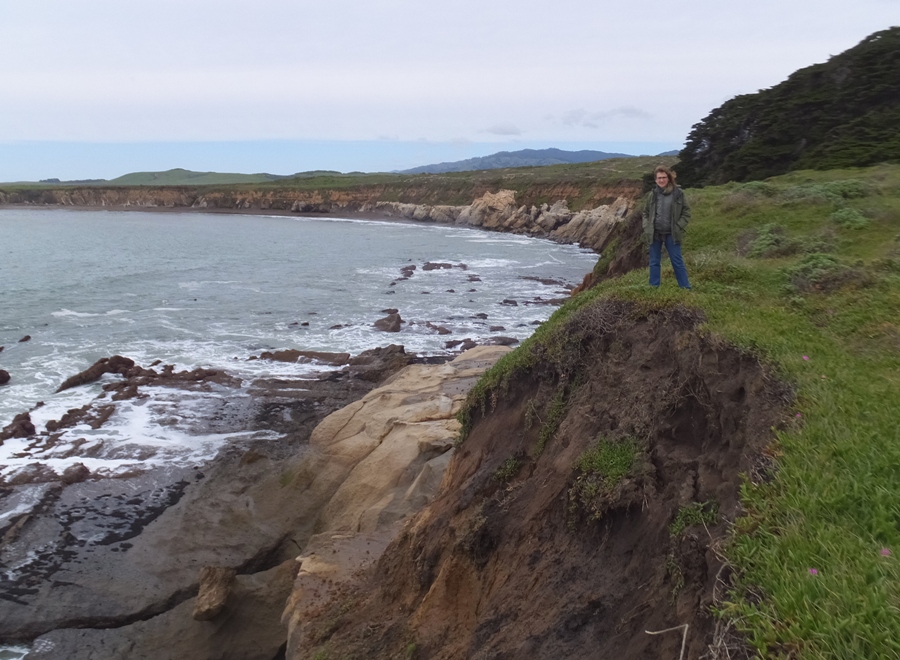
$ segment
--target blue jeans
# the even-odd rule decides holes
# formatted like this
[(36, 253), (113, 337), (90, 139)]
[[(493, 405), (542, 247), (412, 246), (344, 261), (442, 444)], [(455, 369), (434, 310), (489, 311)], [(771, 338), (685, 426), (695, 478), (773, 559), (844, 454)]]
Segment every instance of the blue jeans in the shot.
[(649, 285), (656, 287), (660, 286), (661, 276), (661, 266), (662, 246), (664, 242), (666, 250), (673, 268), (678, 285), (686, 290), (691, 288), (689, 282), (686, 267), (683, 259), (680, 245), (675, 243), (671, 234), (660, 235), (655, 233), (654, 239), (650, 246)]

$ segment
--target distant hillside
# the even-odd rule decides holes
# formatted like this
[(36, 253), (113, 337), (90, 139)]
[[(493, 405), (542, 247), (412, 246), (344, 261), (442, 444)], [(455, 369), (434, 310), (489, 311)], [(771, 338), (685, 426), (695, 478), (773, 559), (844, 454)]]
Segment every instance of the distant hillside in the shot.
[(528, 167), (590, 162), (615, 158), (630, 157), (630, 154), (612, 153), (588, 150), (574, 151), (569, 151), (553, 148), (539, 150), (529, 149), (510, 152), (505, 150), (488, 156), (468, 159), (454, 162), (447, 162), (417, 167), (399, 172), (401, 174), (412, 174), (429, 173), (433, 174), (507, 168)]
[(679, 180), (686, 185), (707, 185), (761, 179), (799, 169), (826, 169), (900, 161), (900, 26), (870, 35), (859, 44), (824, 63), (801, 69), (775, 87), (731, 99), (694, 126), (679, 157)]
[(196, 172), (179, 168), (161, 172), (137, 172), (124, 175), (106, 182), (106, 185), (116, 185), (135, 186), (144, 185), (169, 186), (192, 185), (217, 185), (259, 183), (275, 181), (286, 177), (264, 173), (254, 174), (222, 173), (212, 172)]

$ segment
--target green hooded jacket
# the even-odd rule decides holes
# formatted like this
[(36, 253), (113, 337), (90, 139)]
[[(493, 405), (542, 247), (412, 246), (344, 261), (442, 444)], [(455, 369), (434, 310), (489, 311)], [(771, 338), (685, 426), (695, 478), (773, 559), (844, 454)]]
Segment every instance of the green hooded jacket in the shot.
[[(673, 193), (672, 210), (672, 236), (675, 243), (680, 244), (691, 216), (691, 211), (681, 187), (675, 186)], [(656, 190), (652, 190), (646, 195), (642, 216), (643, 235), (648, 243), (653, 242), (654, 228), (654, 221), (656, 213)]]

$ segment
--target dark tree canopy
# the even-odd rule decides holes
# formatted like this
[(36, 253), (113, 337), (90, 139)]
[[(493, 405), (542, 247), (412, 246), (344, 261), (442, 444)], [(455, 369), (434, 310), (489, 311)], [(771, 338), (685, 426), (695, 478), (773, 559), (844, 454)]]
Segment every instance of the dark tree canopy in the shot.
[(822, 63), (799, 70), (782, 83), (754, 94), (740, 95), (726, 102), (693, 127), (679, 156), (679, 183), (692, 186), (712, 185), (733, 181), (757, 180), (799, 169), (827, 169), (900, 161), (900, 27), (893, 27), (873, 34), (854, 47)]

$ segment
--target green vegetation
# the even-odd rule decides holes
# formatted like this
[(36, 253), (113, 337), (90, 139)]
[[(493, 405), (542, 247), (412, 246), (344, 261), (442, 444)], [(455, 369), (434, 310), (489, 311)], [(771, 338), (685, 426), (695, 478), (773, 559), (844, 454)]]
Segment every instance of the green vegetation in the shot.
[(124, 186), (186, 186), (209, 185), (252, 184), (271, 182), (283, 178), (276, 175), (266, 174), (248, 174), (205, 172), (198, 172), (177, 168), (161, 172), (139, 172), (127, 174), (111, 180), (103, 182), (103, 185)]
[(872, 34), (856, 46), (826, 62), (799, 70), (782, 83), (754, 94), (737, 96), (711, 112), (704, 120), (694, 126), (679, 157), (680, 181), (686, 185), (713, 185), (733, 181), (748, 181), (808, 168), (824, 169), (871, 165), (881, 162), (899, 162), (900, 153), (900, 26)]
[[(565, 304), (518, 349), (506, 355), (477, 385), (463, 410), (470, 420), (518, 373), (537, 369), (538, 361), (548, 361), (563, 372), (573, 370), (580, 339), (572, 324), (578, 310), (589, 310), (600, 300), (625, 300), (643, 310), (687, 305), (704, 311), (705, 329), (757, 355), (796, 390), (796, 399), (788, 421), (774, 433), (770, 452), (780, 458), (771, 480), (742, 485), (743, 516), (735, 520), (735, 532), (724, 552), (736, 570), (736, 585), (719, 612), (745, 634), (761, 657), (886, 659), (900, 657), (900, 427), (897, 422), (900, 377), (900, 165), (881, 165), (864, 169), (798, 172), (752, 184), (734, 184), (687, 191), (694, 214), (684, 249), (694, 291), (679, 290), (668, 267), (659, 290), (648, 288), (644, 269), (602, 283)], [(744, 250), (748, 233), (760, 236), (767, 225), (777, 225), (780, 236), (802, 248), (785, 252), (763, 250), (751, 259)], [(869, 221), (863, 227), (850, 229), (830, 219), (836, 208), (855, 209)]]
[(519, 472), (522, 466), (522, 462), (520, 458), (514, 456), (507, 459), (495, 472), (493, 476), (494, 480), (504, 484), (510, 482)]
[(601, 436), (597, 438), (595, 444), (583, 453), (576, 462), (575, 467), (577, 474), (575, 481), (568, 494), (570, 514), (580, 510), (586, 512), (590, 520), (599, 520), (605, 511), (612, 495), (624, 478), (631, 474), (640, 453), (639, 445), (632, 439), (613, 441)]
[(714, 501), (709, 501), (705, 502), (695, 502), (680, 508), (669, 528), (671, 537), (680, 537), (688, 527), (695, 525), (711, 526), (716, 524), (718, 520), (718, 503)]
[(15, 192), (30, 200), (50, 190), (82, 187), (177, 186), (192, 188), (196, 194), (221, 194), (233, 199), (252, 193), (265, 194), (276, 210), (281, 200), (298, 191), (318, 193), (324, 201), (348, 194), (358, 195), (365, 199), (421, 204), (467, 205), (485, 193), (506, 189), (515, 191), (517, 203), (529, 205), (551, 204), (565, 197), (571, 210), (579, 210), (610, 202), (621, 193), (622, 186), (640, 189), (643, 173), (660, 163), (671, 165), (677, 159), (670, 156), (621, 158), (585, 163), (435, 174), (419, 174), (308, 172), (286, 177), (271, 175), (236, 175), (175, 170), (159, 173), (135, 173), (111, 181), (3, 184), (0, 188), (1, 192)]

